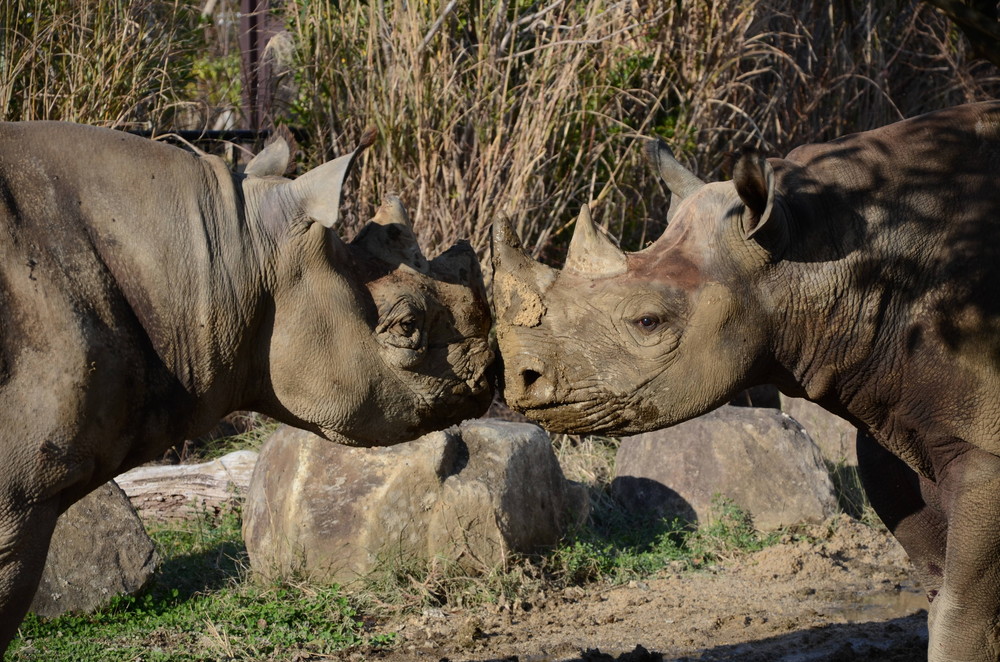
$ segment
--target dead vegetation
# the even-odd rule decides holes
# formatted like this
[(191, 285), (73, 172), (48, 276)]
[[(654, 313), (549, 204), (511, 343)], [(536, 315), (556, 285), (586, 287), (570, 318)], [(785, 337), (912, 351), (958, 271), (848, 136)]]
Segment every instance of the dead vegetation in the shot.
[[(777, 155), (802, 142), (822, 140), (952, 104), (999, 96), (1000, 76), (994, 66), (976, 56), (957, 28), (929, 5), (915, 0), (895, 2), (798, 3), (790, 0), (647, 3), (605, 0), (587, 3), (551, 2), (427, 3), (290, 2), (280, 17), (286, 28), (267, 49), (276, 69), (275, 121), (303, 129), (302, 170), (351, 147), (369, 123), (380, 128), (380, 143), (368, 156), (348, 218), (347, 234), (370, 214), (384, 193), (396, 193), (407, 203), (425, 249), (431, 253), (463, 236), (484, 256), (489, 225), (498, 213), (508, 213), (534, 253), (559, 254), (578, 208), (590, 199), (599, 201), (595, 216), (632, 250), (657, 236), (662, 229), (664, 194), (641, 160), (637, 136), (655, 133), (670, 140), (683, 160), (705, 178), (722, 177), (726, 151), (752, 142)], [(132, 0), (126, 3), (17, 0), (1, 9), (0, 116), (6, 119), (66, 119), (121, 127), (148, 126), (161, 133), (201, 123), (207, 129), (238, 113), (238, 62), (234, 53), (236, 1)]]

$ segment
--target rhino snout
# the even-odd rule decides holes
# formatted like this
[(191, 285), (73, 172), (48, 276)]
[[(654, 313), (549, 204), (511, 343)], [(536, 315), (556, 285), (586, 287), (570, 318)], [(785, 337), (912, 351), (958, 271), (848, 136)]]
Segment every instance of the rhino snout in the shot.
[(552, 403), (556, 397), (556, 379), (552, 370), (536, 355), (519, 354), (506, 360), (504, 368), (504, 397), (510, 405), (518, 409), (529, 409), (541, 407)]

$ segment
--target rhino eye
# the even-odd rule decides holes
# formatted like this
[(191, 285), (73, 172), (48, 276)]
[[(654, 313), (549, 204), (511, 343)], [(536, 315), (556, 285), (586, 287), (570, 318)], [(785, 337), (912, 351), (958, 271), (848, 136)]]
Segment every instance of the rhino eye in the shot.
[(653, 331), (660, 323), (659, 318), (653, 315), (643, 315), (636, 320), (635, 323), (637, 327), (644, 331)]
[(380, 315), (380, 320), (375, 330), (381, 343), (387, 347), (415, 351), (421, 351), (426, 343), (426, 339), (424, 331), (425, 311), (422, 306), (408, 297), (401, 297)]
[(397, 322), (392, 330), (398, 335), (405, 337), (411, 337), (416, 331), (418, 326), (417, 321), (413, 318), (407, 318)]

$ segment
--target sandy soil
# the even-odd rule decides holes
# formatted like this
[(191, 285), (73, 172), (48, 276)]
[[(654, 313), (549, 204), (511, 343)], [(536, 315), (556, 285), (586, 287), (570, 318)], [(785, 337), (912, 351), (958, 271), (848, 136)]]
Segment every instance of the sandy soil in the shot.
[(598, 585), (587, 589), (574, 587), (549, 595), (541, 593), (516, 609), (432, 610), (385, 625), (385, 630), (399, 632), (399, 645), (389, 652), (357, 651), (350, 657), (404, 662), (509, 660), (518, 662), (694, 660), (756, 662), (804, 662), (905, 661), (927, 659), (926, 602), (918, 588), (911, 583), (906, 555), (889, 535), (842, 516), (810, 529), (811, 542), (789, 540), (754, 554), (727, 560), (705, 571), (670, 574), (625, 586)]

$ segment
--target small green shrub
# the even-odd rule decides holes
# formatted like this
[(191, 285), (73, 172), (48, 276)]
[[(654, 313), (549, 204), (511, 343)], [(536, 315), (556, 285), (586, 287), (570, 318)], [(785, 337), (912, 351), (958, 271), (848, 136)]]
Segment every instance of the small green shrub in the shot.
[(607, 581), (618, 583), (649, 577), (665, 570), (673, 571), (696, 569), (739, 554), (752, 552), (778, 542), (780, 533), (764, 534), (756, 530), (749, 514), (731, 501), (718, 496), (712, 501), (715, 515), (711, 521), (695, 529), (680, 520), (658, 520), (631, 517), (614, 507), (597, 509), (588, 524), (567, 537), (566, 542), (547, 556), (544, 563), (546, 570), (565, 584), (579, 584), (594, 581)]
[(729, 499), (716, 493), (712, 500), (712, 508), (713, 516), (710, 521), (691, 534), (686, 541), (686, 546), (695, 559), (724, 559), (738, 554), (754, 552), (776, 543), (781, 537), (781, 532), (761, 533), (754, 527), (751, 515)]

